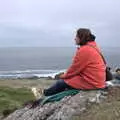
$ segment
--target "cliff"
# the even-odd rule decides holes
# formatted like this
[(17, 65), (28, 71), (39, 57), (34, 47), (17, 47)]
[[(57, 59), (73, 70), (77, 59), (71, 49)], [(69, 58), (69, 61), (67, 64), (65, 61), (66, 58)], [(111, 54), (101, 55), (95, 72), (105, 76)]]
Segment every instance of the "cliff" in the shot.
[[(33, 109), (23, 108), (20, 109), (11, 114), (6, 118), (3, 120), (84, 120), (84, 118), (91, 119), (96, 120), (94, 116), (94, 119), (93, 118), (93, 117), (97, 111), (95, 110), (96, 106), (95, 108), (94, 106), (95, 113), (91, 111), (93, 107), (93, 106), (108, 105), (109, 107), (108, 103), (113, 103), (113, 101), (116, 101), (118, 103), (120, 100), (120, 86), (118, 83), (114, 85), (113, 84), (108, 87), (107, 89), (103, 90), (99, 90), (81, 91), (79, 93), (73, 96), (68, 96), (63, 98), (61, 101), (52, 103), (48, 103), (43, 106), (40, 106), (40, 105)], [(118, 120), (117, 118), (120, 118), (120, 110), (116, 110), (114, 111), (118, 111), (113, 114), (114, 118), (113, 119)], [(101, 117), (100, 119), (100, 115), (103, 114), (101, 113), (106, 111), (100, 111), (101, 108), (101, 110), (105, 107), (100, 107), (96, 110), (100, 113), (99, 118), (100, 120), (103, 118)], [(108, 114), (106, 114), (102, 117), (106, 118), (107, 118)], [(109, 108), (112, 110), (114, 107), (112, 104), (112, 108)], [(106, 119), (104, 120), (108, 120), (108, 119)], [(106, 109), (107, 111), (107, 106)], [(91, 114), (92, 116), (89, 115)], [(113, 120), (111, 119), (109, 119), (110, 120)], [(118, 104), (117, 105), (118, 107)], [(97, 114), (99, 113), (96, 113)]]

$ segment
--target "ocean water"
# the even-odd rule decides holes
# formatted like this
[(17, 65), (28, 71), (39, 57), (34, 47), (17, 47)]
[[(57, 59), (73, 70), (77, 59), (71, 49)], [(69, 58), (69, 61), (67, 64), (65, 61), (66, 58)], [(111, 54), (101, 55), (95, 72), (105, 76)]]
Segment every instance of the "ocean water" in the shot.
[[(18, 48), (0, 48), (0, 78), (24, 78), (36, 76), (39, 77), (53, 76), (60, 71), (65, 71), (66, 68), (71, 64), (72, 60), (72, 56), (74, 55), (75, 51), (76, 48), (68, 47), (25, 47), (22, 47)], [(120, 55), (119, 53), (120, 49), (119, 47), (113, 48), (114, 47), (110, 47), (108, 48), (102, 48), (103, 53), (107, 61), (108, 65), (112, 67), (113, 68), (119, 67), (120, 63)]]

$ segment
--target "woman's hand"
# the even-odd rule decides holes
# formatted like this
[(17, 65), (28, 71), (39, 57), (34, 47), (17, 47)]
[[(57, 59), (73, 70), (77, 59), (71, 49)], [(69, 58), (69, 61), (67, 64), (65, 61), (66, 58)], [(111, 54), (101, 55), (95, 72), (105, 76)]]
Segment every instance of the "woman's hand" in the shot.
[(62, 73), (64, 72), (60, 73), (55, 76), (55, 79), (63, 79), (63, 77), (64, 73)]
[(63, 72), (59, 77), (60, 79), (64, 79), (65, 78), (65, 74)]

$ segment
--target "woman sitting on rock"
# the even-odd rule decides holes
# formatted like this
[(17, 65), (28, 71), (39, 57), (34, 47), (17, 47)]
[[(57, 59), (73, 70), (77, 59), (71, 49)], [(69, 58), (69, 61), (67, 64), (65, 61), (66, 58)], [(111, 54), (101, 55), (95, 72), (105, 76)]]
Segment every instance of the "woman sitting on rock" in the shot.
[(106, 67), (102, 58), (99, 53), (100, 51), (95, 41), (95, 37), (91, 32), (89, 29), (84, 28), (80, 28), (79, 30), (78, 28), (75, 38), (75, 42), (78, 47), (77, 49), (74, 57), (72, 63), (65, 73), (61, 75), (59, 80), (53, 85), (49, 88), (48, 89), (44, 89), (42, 92), (45, 96), (49, 96), (63, 91), (67, 89), (75, 89), (86, 90), (97, 89), (101, 89), (105, 88), (105, 83), (106, 75), (105, 71)]

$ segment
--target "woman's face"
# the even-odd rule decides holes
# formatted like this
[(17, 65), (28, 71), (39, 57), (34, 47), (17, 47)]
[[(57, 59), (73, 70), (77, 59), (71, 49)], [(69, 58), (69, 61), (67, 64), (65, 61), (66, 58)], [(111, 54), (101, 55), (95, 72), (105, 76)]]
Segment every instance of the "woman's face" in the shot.
[(76, 45), (80, 45), (80, 38), (76, 35), (74, 40), (75, 40)]

